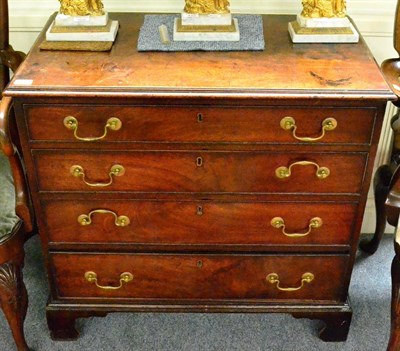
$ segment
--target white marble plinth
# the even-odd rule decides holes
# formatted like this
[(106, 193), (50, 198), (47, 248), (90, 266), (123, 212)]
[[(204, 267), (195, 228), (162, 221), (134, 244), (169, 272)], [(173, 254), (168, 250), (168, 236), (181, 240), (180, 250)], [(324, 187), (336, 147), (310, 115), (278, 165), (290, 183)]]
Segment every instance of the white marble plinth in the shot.
[(194, 26), (205, 25), (209, 26), (216, 25), (232, 25), (232, 14), (209, 14), (205, 15), (201, 14), (189, 14), (184, 11), (181, 15), (182, 25), (189, 26)]
[(51, 31), (53, 27), (54, 23), (49, 28), (46, 33), (46, 40), (49, 41), (83, 41), (81, 42), (100, 41), (112, 42), (115, 40), (118, 30), (119, 26), (118, 21), (112, 21), (111, 25), (108, 31), (104, 32), (64, 32), (60, 33), (60, 32), (55, 33)]
[(55, 21), (55, 25), (60, 26), (68, 27), (71, 26), (103, 26), (107, 25), (109, 17), (107, 11), (104, 15), (100, 16), (72, 16), (61, 14), (59, 13), (56, 17)]
[[(337, 27), (331, 28), (331, 32), (327, 31), (326, 33), (317, 30), (327, 30), (330, 28), (313, 28), (316, 29), (314, 33), (303, 33), (297, 30), (296, 26), (297, 22), (290, 22), (288, 26), (288, 30), (291, 37), (293, 43), (357, 43), (359, 40), (359, 35), (357, 31), (354, 26), (350, 23), (347, 28)], [(345, 31), (350, 33), (344, 33)]]
[(176, 17), (174, 25), (174, 38), (173, 36), (174, 41), (240, 41), (240, 33), (238, 24), (238, 20), (235, 18), (233, 19), (234, 23), (236, 29), (235, 32), (178, 32), (177, 29), (178, 23), (177, 25), (178, 20)]
[(331, 27), (337, 28), (350, 27), (350, 21), (347, 17), (339, 18), (324, 18), (326, 17), (320, 18), (311, 18), (305, 17), (300, 14), (298, 15), (297, 16), (297, 21), (300, 26), (304, 28), (333, 28)]

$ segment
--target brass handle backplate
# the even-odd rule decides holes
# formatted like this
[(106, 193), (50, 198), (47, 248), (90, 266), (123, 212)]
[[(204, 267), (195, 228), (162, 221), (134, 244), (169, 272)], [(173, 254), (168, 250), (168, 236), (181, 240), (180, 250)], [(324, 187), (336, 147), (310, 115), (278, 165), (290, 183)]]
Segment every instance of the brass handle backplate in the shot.
[(82, 226), (86, 226), (91, 225), (92, 221), (92, 215), (96, 213), (99, 214), (111, 214), (114, 216), (115, 220), (114, 222), (116, 226), (120, 227), (124, 227), (129, 225), (130, 223), (130, 219), (126, 216), (119, 216), (114, 212), (109, 210), (101, 209), (97, 209), (99, 210), (94, 210), (89, 213), (88, 215), (84, 214), (80, 215), (77, 220)]
[(113, 182), (113, 176), (117, 177), (120, 176), (124, 175), (125, 171), (124, 167), (120, 165), (113, 165), (110, 170), (109, 175), (109, 181), (104, 183), (90, 183), (86, 180), (86, 176), (83, 167), (79, 165), (75, 165), (70, 168), (70, 173), (75, 177), (81, 177), (85, 184), (91, 187), (105, 187), (110, 186)]
[(77, 135), (78, 131), (78, 125), (79, 125), (78, 121), (75, 117), (71, 116), (66, 116), (68, 117), (65, 117), (63, 122), (65, 127), (70, 130), (74, 131), (74, 136), (77, 140), (82, 141), (88, 142), (101, 140), (105, 138), (107, 136), (108, 130), (116, 131), (120, 129), (122, 127), (122, 123), (121, 120), (115, 117), (112, 117), (108, 119), (104, 128), (104, 132), (102, 136), (98, 137), (80, 137)]
[(281, 128), (288, 131), (292, 130), (293, 132), (293, 137), (297, 140), (305, 142), (315, 142), (320, 140), (323, 139), (327, 131), (333, 131), (337, 126), (337, 120), (333, 118), (326, 118), (322, 123), (322, 132), (320, 136), (315, 138), (309, 137), (301, 137), (297, 136), (296, 131), (297, 131), (297, 127), (295, 119), (293, 117), (287, 116), (282, 119), (280, 123)]
[(302, 166), (306, 166), (311, 165), (316, 167), (317, 168), (316, 175), (319, 179), (326, 179), (330, 174), (330, 169), (326, 167), (320, 167), (317, 163), (308, 161), (300, 161), (298, 162), (292, 163), (289, 167), (285, 167), (283, 166), (276, 169), (275, 173), (278, 178), (281, 179), (289, 178), (291, 176), (293, 167), (298, 165)]
[(323, 222), (321, 218), (317, 217), (312, 218), (309, 222), (309, 224), (308, 231), (304, 233), (287, 233), (286, 230), (286, 226), (283, 218), (279, 217), (276, 217), (271, 220), (271, 226), (277, 229), (282, 229), (282, 233), (286, 236), (294, 238), (303, 237), (309, 235), (313, 229), (317, 229), (321, 227), (323, 224)]
[(305, 283), (311, 283), (314, 279), (315, 278), (314, 274), (307, 272), (302, 275), (301, 285), (299, 287), (293, 288), (282, 288), (280, 285), (279, 275), (277, 273), (273, 273), (269, 274), (266, 278), (267, 281), (272, 284), (276, 284), (277, 289), (281, 291), (289, 292), (296, 291), (302, 289)]
[(98, 288), (105, 290), (116, 290), (121, 289), (124, 283), (128, 283), (132, 281), (134, 277), (131, 273), (127, 272), (120, 274), (120, 285), (118, 286), (103, 286), (98, 284), (97, 275), (96, 273), (92, 271), (87, 271), (84, 276), (86, 281), (90, 283), (94, 283)]

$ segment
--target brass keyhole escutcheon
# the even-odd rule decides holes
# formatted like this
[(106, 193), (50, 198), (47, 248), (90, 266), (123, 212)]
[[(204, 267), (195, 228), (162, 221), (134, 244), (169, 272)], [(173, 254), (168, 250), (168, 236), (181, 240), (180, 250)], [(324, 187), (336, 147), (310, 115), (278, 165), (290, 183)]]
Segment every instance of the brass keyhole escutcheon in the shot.
[(197, 116), (197, 120), (200, 124), (201, 123), (204, 121), (204, 117), (202, 113), (198, 113)]
[(202, 167), (203, 165), (203, 158), (201, 157), (197, 157), (196, 162), (197, 167)]
[(203, 262), (204, 261), (201, 260), (197, 261), (197, 266), (198, 268), (202, 268), (203, 266)]
[(198, 207), (197, 205), (197, 209), (196, 213), (198, 216), (202, 216), (203, 214), (203, 206), (199, 205)]

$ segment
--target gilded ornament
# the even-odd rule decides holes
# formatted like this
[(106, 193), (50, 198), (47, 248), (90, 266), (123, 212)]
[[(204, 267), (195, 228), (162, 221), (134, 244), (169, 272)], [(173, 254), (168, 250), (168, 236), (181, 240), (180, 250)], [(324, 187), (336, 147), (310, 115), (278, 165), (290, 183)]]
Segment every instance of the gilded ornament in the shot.
[(330, 18), (336, 17), (341, 18), (346, 16), (346, 0), (302, 0), (303, 10), (301, 15), (305, 17), (315, 18), (319, 18), (323, 17)]
[(61, 4), (60, 11), (58, 11), (62, 14), (72, 16), (88, 16), (86, 15), (95, 16), (100, 16), (104, 15), (103, 4), (101, 0), (59, 0)]
[(184, 12), (191, 14), (226, 14), (230, 13), (229, 8), (230, 4), (228, 0), (185, 0), (185, 5)]

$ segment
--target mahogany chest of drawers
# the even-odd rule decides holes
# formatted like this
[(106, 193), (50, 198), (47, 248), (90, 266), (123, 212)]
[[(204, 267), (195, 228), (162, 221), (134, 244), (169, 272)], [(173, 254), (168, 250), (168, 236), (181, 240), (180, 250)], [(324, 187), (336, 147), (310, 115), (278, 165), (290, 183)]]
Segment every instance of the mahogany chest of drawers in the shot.
[(321, 319), (327, 324), (320, 337), (325, 341), (345, 340), (352, 319), (347, 294), (386, 102), (393, 97), (365, 43), (340, 45), (313, 44), (292, 45), (286, 30), (290, 16), (264, 16), (266, 50), (262, 52), (224, 52), (138, 53), (135, 46), (143, 15), (114, 14), (122, 25), (112, 52), (103, 53), (39, 51), (41, 36), (4, 95), (14, 97), (16, 117), (52, 293), (47, 306), (48, 323), (54, 339), (76, 338), (74, 323), (77, 318), (119, 311), (220, 312), (289, 312), (294, 316)]

